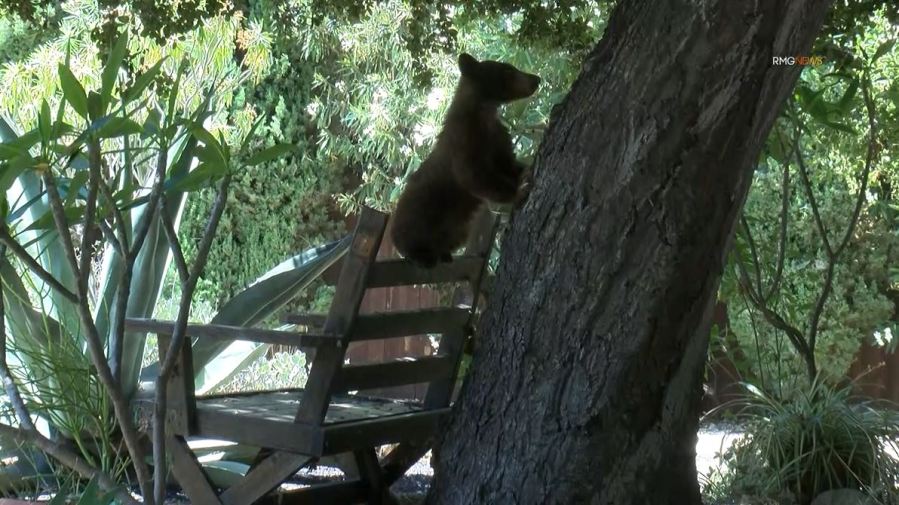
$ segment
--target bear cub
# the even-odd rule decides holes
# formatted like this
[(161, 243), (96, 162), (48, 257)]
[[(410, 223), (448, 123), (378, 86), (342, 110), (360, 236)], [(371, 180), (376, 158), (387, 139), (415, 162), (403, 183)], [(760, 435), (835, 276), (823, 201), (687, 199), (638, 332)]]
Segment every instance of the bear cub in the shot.
[(511, 203), (521, 199), (526, 167), (516, 159), (510, 135), (498, 117), (498, 106), (533, 95), (541, 82), (538, 76), (526, 73), (509, 64), (496, 61), (479, 61), (464, 52), (457, 58), (461, 76), (435, 146), (416, 172), (411, 175), (393, 213), (391, 235), (397, 249), (406, 258), (424, 267), (431, 268), (439, 262), (452, 261), (451, 253), (467, 240), (471, 220), (484, 202)]

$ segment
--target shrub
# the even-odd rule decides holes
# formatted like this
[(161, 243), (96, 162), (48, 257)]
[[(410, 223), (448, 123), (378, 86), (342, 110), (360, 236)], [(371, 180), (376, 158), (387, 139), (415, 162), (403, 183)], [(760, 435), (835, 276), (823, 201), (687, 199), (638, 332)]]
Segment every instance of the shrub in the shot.
[(745, 435), (720, 457), (724, 465), (705, 481), (704, 492), (714, 497), (750, 495), (771, 499), (782, 498), (786, 492), (804, 505), (824, 491), (845, 488), (859, 489), (881, 499), (888, 498), (887, 493), (894, 493), (899, 471), (899, 464), (890, 453), (897, 454), (899, 444), (899, 413), (852, 396), (850, 386), (833, 389), (816, 380), (811, 386), (787, 400), (770, 397), (753, 386), (747, 386), (748, 394), (730, 405), (738, 407), (737, 419), (745, 430)]

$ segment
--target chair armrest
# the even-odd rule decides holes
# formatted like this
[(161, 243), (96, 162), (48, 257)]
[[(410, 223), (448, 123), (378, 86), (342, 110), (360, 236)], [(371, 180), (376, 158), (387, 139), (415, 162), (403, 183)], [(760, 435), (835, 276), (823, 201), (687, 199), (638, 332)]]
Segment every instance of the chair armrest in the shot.
[[(341, 338), (337, 335), (315, 334), (308, 333), (222, 325), (214, 324), (198, 324), (188, 323), (186, 331), (187, 336), (225, 341), (240, 340), (279, 345), (298, 347), (308, 347), (341, 346)], [(166, 321), (151, 319), (127, 318), (125, 326), (128, 331), (143, 332), (161, 334), (171, 334), (174, 330), (176, 323), (172, 321)]]

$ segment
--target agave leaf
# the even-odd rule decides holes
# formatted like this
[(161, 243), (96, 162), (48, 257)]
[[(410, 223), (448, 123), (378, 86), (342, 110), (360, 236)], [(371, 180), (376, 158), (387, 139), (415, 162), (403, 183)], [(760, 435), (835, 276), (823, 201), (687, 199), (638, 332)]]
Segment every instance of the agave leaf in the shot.
[(245, 341), (233, 341), (208, 364), (195, 375), (196, 394), (207, 394), (222, 384), (228, 383), (235, 376), (266, 353), (271, 345)]
[[(43, 233), (38, 230), (22, 233), (18, 240), (22, 243), (30, 243), (29, 250), (47, 271), (69, 289), (74, 290), (76, 285), (76, 278), (67, 260), (60, 240), (55, 232)], [(49, 202), (43, 192), (41, 183), (37, 175), (27, 170), (18, 176), (17, 180), (20, 191), (26, 204), (11, 209), (11, 215), (21, 215), (24, 207), (24, 217), (26, 222), (34, 222), (49, 211)], [(39, 293), (43, 294), (43, 306), (47, 309), (48, 315), (60, 321), (65, 327), (76, 328), (79, 321), (77, 309), (73, 303), (51, 289), (38, 279), (33, 279)], [(20, 138), (10, 125), (0, 117), (0, 141), (7, 142)]]
[[(108, 335), (111, 358), (121, 352), (122, 360), (120, 365), (111, 360), (112, 369), (120, 374), (123, 390), (128, 397), (137, 391), (146, 336), (146, 333), (126, 333), (121, 341), (114, 333), (110, 321), (115, 321), (117, 289), (123, 266), (122, 260), (118, 254), (110, 254), (104, 266), (104, 284), (96, 316), (98, 329)], [(151, 317), (161, 293), (170, 256), (170, 251), (164, 230), (159, 219), (154, 218), (150, 226), (146, 240), (135, 262), (127, 311), (127, 317)], [(197, 142), (193, 137), (185, 136), (183, 143), (178, 143), (170, 149), (170, 166), (167, 170), (172, 173), (185, 173), (196, 160), (194, 154)], [(167, 197), (169, 211), (177, 228), (185, 198), (184, 193), (168, 192)], [(147, 206), (143, 205), (132, 210), (132, 222), (139, 226)]]
[[(250, 286), (227, 302), (210, 323), (238, 326), (254, 326), (288, 303), (324, 271), (340, 259), (348, 250), (350, 236), (338, 241), (307, 250), (283, 262), (266, 273)], [(227, 377), (240, 369), (222, 371), (214, 369), (219, 363), (214, 359), (229, 347), (230, 342), (217, 342), (201, 339), (196, 342), (193, 348), (194, 364), (198, 386), (207, 390), (214, 387), (212, 377)], [(246, 366), (247, 362), (243, 360), (239, 365)], [(223, 359), (222, 363), (234, 362)]]
[(203, 464), (204, 471), (215, 486), (227, 488), (241, 481), (250, 469), (250, 465), (233, 461), (213, 461)]

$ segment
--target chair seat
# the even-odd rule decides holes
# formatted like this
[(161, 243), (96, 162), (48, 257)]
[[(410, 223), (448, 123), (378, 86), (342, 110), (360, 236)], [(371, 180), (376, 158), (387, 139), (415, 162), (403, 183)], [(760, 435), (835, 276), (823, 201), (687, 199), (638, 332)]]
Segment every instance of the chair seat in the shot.
[[(197, 407), (204, 410), (282, 422), (293, 422), (304, 392), (302, 389), (293, 389), (264, 392), (197, 397)], [(329, 424), (362, 420), (419, 411), (422, 407), (419, 402), (410, 402), (359, 395), (342, 394), (344, 395), (333, 395), (326, 416), (324, 424)]]
[[(195, 420), (187, 432), (173, 427), (177, 435), (216, 438), (259, 447), (266, 447), (316, 456), (338, 453), (360, 447), (400, 442), (405, 440), (426, 438), (434, 432), (440, 420), (448, 414), (450, 409), (426, 409), (418, 402), (404, 401), (360, 395), (344, 394), (333, 394), (323, 425), (294, 422), (303, 394), (303, 389), (282, 390), (198, 397), (196, 401)], [(139, 415), (146, 424), (152, 417), (153, 401), (145, 396), (134, 403)]]

